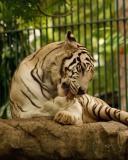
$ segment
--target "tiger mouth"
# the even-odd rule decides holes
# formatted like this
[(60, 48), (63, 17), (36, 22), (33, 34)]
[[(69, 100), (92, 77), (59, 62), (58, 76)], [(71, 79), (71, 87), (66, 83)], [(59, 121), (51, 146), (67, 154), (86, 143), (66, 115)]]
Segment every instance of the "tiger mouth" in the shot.
[(72, 99), (76, 96), (73, 94), (69, 91), (66, 96), (67, 99)]
[(62, 83), (62, 88), (65, 90), (66, 94), (66, 98), (68, 99), (72, 99), (76, 96), (75, 95), (71, 93), (70, 89), (70, 85), (65, 82)]
[(69, 88), (65, 90), (66, 92), (66, 98), (68, 99), (72, 99), (76, 96), (75, 95), (71, 93)]

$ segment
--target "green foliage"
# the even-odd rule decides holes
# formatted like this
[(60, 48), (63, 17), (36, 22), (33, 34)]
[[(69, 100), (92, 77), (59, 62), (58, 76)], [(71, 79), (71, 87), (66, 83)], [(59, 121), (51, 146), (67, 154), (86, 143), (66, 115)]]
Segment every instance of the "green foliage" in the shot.
[[(4, 18), (9, 20), (10, 19), (10, 21), (13, 16), (14, 19), (20, 19), (24, 22), (27, 23), (31, 21), (32, 23), (32, 21), (36, 21), (36, 23), (40, 22), (41, 18), (43, 18), (45, 17), (39, 10), (37, 6), (38, 5), (43, 12), (49, 14), (53, 15), (52, 14), (57, 10), (59, 4), (60, 5), (62, 4), (66, 1), (62, 0), (52, 0), (54, 1), (49, 0), (45, 1), (47, 0), (27, 0), (29, 1), (23, 0), (2, 0), (2, 2), (5, 6), (8, 9), (6, 9), (5, 9), (4, 13), (5, 13)], [(6, 10), (7, 10), (13, 15), (11, 16), (10, 17), (9, 19), (9, 17), (5, 12), (6, 12)]]
[(11, 119), (12, 117), (11, 118), (11, 113), (10, 108), (8, 100), (4, 105), (0, 107), (0, 117), (2, 117), (4, 119)]

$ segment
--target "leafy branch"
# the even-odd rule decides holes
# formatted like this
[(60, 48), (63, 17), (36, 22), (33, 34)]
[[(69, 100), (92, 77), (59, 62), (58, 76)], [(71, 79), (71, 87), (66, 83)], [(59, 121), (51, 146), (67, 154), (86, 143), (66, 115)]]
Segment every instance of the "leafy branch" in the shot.
[[(40, 19), (42, 15), (56, 18), (65, 17), (72, 14), (74, 11), (75, 10), (73, 6), (68, 3), (67, 0), (53, 0), (51, 3), (51, 0), (27, 0), (29, 1), (23, 0), (16, 0), (18, 1), (12, 0), (2, 0), (0, 1), (4, 4), (3, 11), (4, 13), (4, 7), (6, 7), (8, 8), (8, 12), (13, 13), (13, 17), (16, 19), (20, 18), (26, 22), (35, 20)], [(56, 15), (53, 14), (58, 10), (58, 6), (65, 5), (63, 4), (67, 4), (68, 9), (68, 13), (67, 13)]]
[(38, 11), (42, 14), (46, 16), (52, 17), (55, 18), (65, 17), (72, 14), (75, 10), (72, 5), (71, 5), (65, 0), (64, 0), (67, 5), (68, 3), (68, 6), (70, 6), (72, 10), (72, 11), (66, 14), (58, 15), (51, 15), (44, 12), (43, 13), (43, 9), (42, 11), (37, 3), (37, 5)]

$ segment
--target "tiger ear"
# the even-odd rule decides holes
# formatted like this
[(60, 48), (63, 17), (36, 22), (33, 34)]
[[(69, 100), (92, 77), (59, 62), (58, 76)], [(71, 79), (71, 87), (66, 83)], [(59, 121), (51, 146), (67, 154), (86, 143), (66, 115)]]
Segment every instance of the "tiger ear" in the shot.
[(64, 48), (62, 49), (67, 50), (71, 50), (73, 52), (75, 48), (76, 51), (77, 47), (76, 40), (74, 36), (71, 32), (72, 31), (68, 31), (65, 37), (65, 41)]
[(71, 32), (72, 31), (68, 31), (65, 37), (65, 42), (70, 43), (74, 41), (75, 43), (76, 41), (76, 40), (74, 36)]

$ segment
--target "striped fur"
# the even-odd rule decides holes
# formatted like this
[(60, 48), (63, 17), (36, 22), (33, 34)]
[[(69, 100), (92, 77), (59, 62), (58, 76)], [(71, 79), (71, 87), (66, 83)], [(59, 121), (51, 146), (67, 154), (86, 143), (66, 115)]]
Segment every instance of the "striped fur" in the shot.
[(79, 103), (83, 106), (83, 123), (92, 122), (103, 121), (107, 120), (105, 121), (113, 120), (119, 122), (121, 122), (125, 124), (128, 124), (128, 113), (124, 111), (122, 111), (118, 109), (116, 109), (111, 107), (102, 100), (98, 98), (85, 94), (85, 95), (82, 96), (82, 97), (78, 99)]
[(122, 111), (116, 110), (109, 107), (109, 106), (99, 99), (97, 99), (86, 94), (87, 89), (90, 82), (94, 76), (94, 66), (93, 59), (90, 54), (84, 46), (76, 42), (75, 38), (69, 30), (65, 38), (65, 42), (55, 42), (43, 47), (41, 49), (25, 58), (19, 65), (13, 76), (12, 81), (10, 87), (10, 105), (13, 118), (28, 118), (39, 117), (47, 119), (53, 119), (59, 123), (68, 124), (81, 124), (87, 122), (92, 122), (102, 120), (111, 120), (111, 119), (125, 123), (127, 123), (127, 113)]

